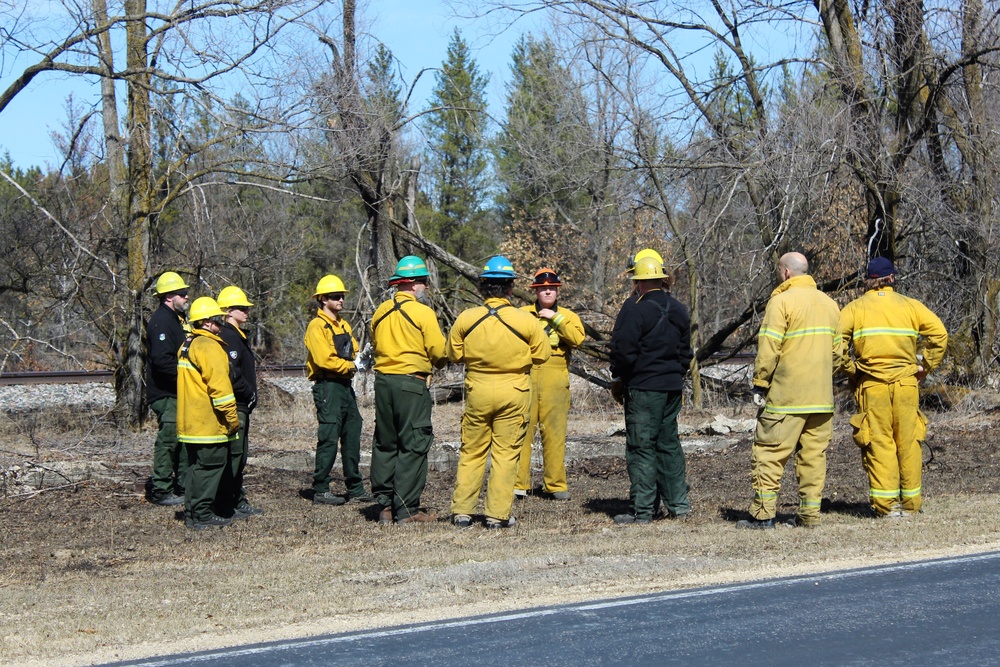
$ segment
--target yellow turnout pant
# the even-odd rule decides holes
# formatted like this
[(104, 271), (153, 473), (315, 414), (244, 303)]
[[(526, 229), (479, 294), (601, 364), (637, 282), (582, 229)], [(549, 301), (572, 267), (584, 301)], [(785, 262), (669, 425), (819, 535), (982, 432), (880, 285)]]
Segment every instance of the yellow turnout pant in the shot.
[(795, 453), (795, 466), (799, 489), (798, 521), (805, 526), (819, 524), (822, 497), (826, 473), (826, 451), (832, 435), (833, 415), (829, 413), (799, 414), (780, 414), (763, 411), (759, 416), (752, 451), (752, 482), (754, 496), (749, 513), (756, 519), (765, 520), (775, 518), (777, 499), (785, 466), (791, 455)]
[(922, 472), (921, 442), (926, 436), (926, 418), (919, 409), (919, 392), (917, 378), (911, 377), (889, 383), (868, 379), (860, 382), (855, 393), (859, 411), (851, 420), (855, 441), (862, 449), (863, 464), (869, 478), (869, 492), (872, 506), (878, 514), (888, 514), (898, 503), (906, 512), (917, 512), (922, 506), (921, 484)]
[(540, 429), (543, 460), (543, 491), (549, 493), (563, 492), (568, 490), (565, 461), (567, 421), (570, 404), (569, 371), (564, 358), (553, 358), (549, 362), (533, 368), (531, 375), (532, 387), (527, 435), (521, 450), (515, 489), (531, 489), (531, 452), (536, 426)]
[(486, 493), (484, 512), (487, 517), (503, 520), (510, 519), (518, 458), (526, 435), (530, 392), (530, 380), (527, 374), (489, 373), (468, 373), (465, 385), (466, 396), (461, 428), (462, 438), (451, 509), (452, 514), (475, 514), (488, 459), (491, 467)]

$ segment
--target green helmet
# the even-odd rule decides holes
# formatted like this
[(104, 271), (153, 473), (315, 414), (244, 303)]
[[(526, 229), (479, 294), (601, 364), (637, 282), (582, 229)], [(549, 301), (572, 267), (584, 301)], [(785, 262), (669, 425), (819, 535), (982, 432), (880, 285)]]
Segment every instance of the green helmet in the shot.
[(389, 280), (389, 285), (410, 281), (415, 279), (428, 277), (429, 273), (425, 261), (419, 257), (413, 255), (404, 257), (397, 263), (394, 274)]

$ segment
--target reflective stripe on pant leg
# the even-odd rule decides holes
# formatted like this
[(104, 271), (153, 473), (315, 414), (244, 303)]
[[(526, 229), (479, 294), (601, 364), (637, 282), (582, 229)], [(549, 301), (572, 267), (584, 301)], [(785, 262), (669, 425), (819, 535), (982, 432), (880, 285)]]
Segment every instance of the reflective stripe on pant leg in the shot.
[(804, 427), (799, 437), (799, 446), (796, 452), (796, 472), (798, 480), (800, 501), (798, 516), (799, 521), (805, 525), (813, 525), (819, 522), (827, 467), (826, 454), (833, 431), (833, 414), (813, 414), (804, 416)]
[(527, 415), (531, 393), (529, 379), (524, 376), (507, 376), (506, 381), (497, 383), (498, 389), (495, 398), (497, 409), (494, 415), (492, 431), (493, 442), (490, 451), (491, 466), (487, 483), (484, 511), (486, 516), (504, 521), (510, 518), (513, 501), (513, 494), (517, 471), (518, 459), (522, 445), (527, 436)]
[(922, 454), (921, 445), (917, 438), (917, 430), (922, 430), (924, 426), (920, 421), (922, 417), (919, 412), (919, 390), (916, 378), (906, 378), (896, 383), (893, 399), (894, 424), (895, 440), (897, 444), (897, 460), (899, 468), (901, 506), (906, 512), (918, 512), (922, 505)]
[(758, 417), (751, 453), (752, 485), (754, 496), (749, 509), (750, 514), (756, 519), (762, 520), (773, 519), (776, 515), (776, 503), (784, 468), (797, 443), (804, 421), (799, 415), (789, 415), (762, 411)]
[(878, 514), (888, 514), (899, 501), (899, 470), (896, 446), (893, 434), (893, 414), (892, 401), (893, 385), (868, 380), (861, 383), (856, 394), (860, 411), (865, 413), (870, 433), (871, 442), (862, 450), (864, 466), (869, 478), (869, 495), (872, 506)]

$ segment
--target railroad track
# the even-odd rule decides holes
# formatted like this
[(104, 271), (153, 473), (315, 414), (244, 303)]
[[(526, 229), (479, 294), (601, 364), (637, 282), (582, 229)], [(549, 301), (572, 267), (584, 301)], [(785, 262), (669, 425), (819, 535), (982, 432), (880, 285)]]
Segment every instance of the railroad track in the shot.
[[(113, 382), (114, 371), (106, 370), (95, 370), (91, 371), (32, 371), (0, 373), (0, 386), (50, 384), (69, 384), (108, 383)], [(258, 371), (261, 375), (273, 377), (305, 377), (305, 364), (299, 364), (283, 365), (261, 366)]]

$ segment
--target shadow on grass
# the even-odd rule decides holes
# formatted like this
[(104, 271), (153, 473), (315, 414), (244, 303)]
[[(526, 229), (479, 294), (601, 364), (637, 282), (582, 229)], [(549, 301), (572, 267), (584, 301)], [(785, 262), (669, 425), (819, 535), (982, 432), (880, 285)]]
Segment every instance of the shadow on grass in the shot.
[(630, 504), (627, 499), (617, 498), (593, 498), (586, 501), (583, 506), (588, 512), (599, 514), (604, 514), (610, 518), (630, 511)]

